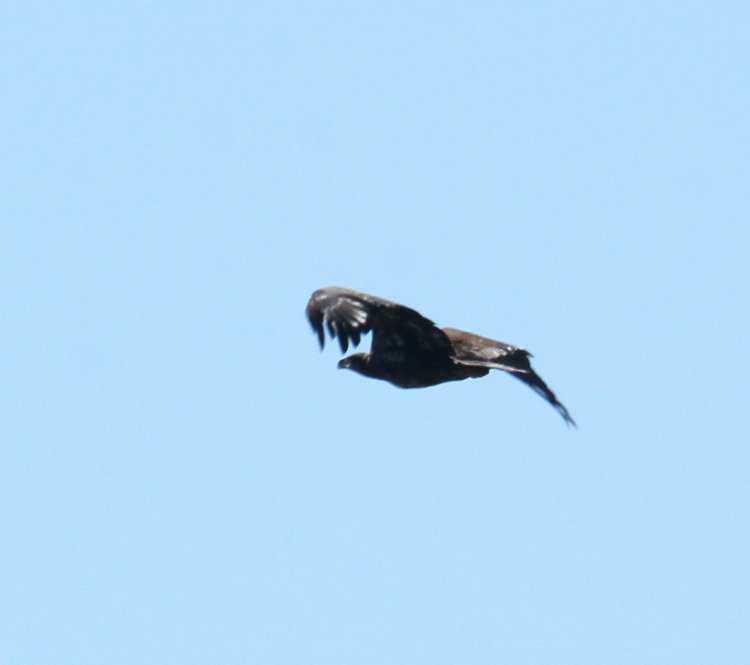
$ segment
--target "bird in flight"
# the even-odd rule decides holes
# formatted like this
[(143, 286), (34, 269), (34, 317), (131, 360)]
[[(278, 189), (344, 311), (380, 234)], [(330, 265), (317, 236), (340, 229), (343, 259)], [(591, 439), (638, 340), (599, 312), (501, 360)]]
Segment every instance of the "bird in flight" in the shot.
[(438, 328), (434, 323), (411, 308), (374, 296), (344, 288), (332, 286), (314, 291), (307, 305), (306, 315), (323, 348), (325, 340), (324, 323), (332, 338), (337, 337), (343, 354), (348, 350), (350, 340), (357, 347), (363, 334), (373, 333), (370, 353), (353, 353), (341, 359), (337, 367), (353, 370), (368, 377), (385, 380), (401, 388), (422, 388), (446, 382), (486, 376), (491, 368), (503, 370), (525, 383), (554, 407), (569, 426), (576, 424), (566, 408), (532, 368), (529, 359), (532, 354), (522, 348), (452, 328)]

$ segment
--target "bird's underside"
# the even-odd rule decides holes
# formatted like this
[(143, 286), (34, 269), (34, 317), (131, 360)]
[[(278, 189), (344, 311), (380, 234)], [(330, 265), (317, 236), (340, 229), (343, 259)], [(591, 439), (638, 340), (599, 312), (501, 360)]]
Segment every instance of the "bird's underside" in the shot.
[(341, 359), (338, 367), (351, 369), (369, 377), (385, 380), (401, 388), (422, 388), (445, 382), (485, 376), (492, 368), (508, 372), (528, 385), (555, 408), (569, 425), (576, 425), (569, 413), (530, 365), (530, 353), (522, 348), (452, 328), (438, 328), (433, 322), (412, 309), (371, 295), (339, 287), (327, 287), (313, 292), (305, 313), (323, 348), (326, 328), (331, 336), (338, 339), (342, 352), (346, 352), (350, 342), (357, 347), (363, 334), (373, 333), (370, 353), (354, 353)]

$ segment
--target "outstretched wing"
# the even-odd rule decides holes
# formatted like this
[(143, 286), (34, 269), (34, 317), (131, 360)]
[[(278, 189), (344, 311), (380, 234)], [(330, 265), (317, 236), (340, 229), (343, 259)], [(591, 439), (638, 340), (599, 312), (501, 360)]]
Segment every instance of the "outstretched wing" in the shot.
[(312, 327), (317, 334), (321, 348), (325, 345), (325, 327), (333, 338), (338, 338), (343, 353), (347, 350), (350, 341), (357, 347), (362, 335), (372, 331), (373, 336), (371, 353), (380, 357), (394, 359), (401, 357), (411, 358), (443, 356), (449, 358), (452, 353), (452, 346), (448, 338), (433, 322), (412, 309), (384, 299), (340, 287), (326, 287), (313, 292), (306, 309), (306, 315)]
[[(557, 398), (555, 394), (547, 385), (541, 377), (531, 368), (529, 363), (529, 368), (527, 372), (523, 373), (512, 372), (513, 376), (526, 384), (539, 395), (549, 402), (560, 414), (563, 418), (568, 426), (578, 427), (566, 408)], [(532, 354), (524, 351), (527, 356)], [(528, 356), (525, 361), (528, 363)]]
[(457, 362), (465, 365), (485, 367), (489, 369), (499, 369), (509, 372), (516, 378), (525, 383), (546, 400), (558, 411), (568, 425), (576, 426), (575, 422), (564, 405), (558, 400), (553, 392), (531, 366), (529, 358), (533, 355), (522, 348), (456, 329), (444, 328), (443, 330), (449, 338), (454, 348)]

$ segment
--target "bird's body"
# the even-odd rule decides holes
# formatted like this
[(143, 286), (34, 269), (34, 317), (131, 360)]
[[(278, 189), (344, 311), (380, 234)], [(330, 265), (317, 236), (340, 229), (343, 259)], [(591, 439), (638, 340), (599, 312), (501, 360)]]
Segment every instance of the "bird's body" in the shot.
[(323, 347), (325, 338), (325, 326), (333, 338), (337, 336), (343, 353), (347, 351), (350, 339), (355, 347), (364, 333), (373, 332), (372, 344), (370, 353), (356, 353), (342, 358), (338, 367), (351, 369), (369, 377), (384, 380), (402, 388), (423, 388), (445, 382), (485, 376), (492, 369), (500, 369), (510, 373), (528, 385), (556, 408), (568, 425), (576, 425), (567, 410), (531, 367), (529, 359), (531, 354), (522, 348), (452, 328), (438, 328), (433, 322), (412, 309), (396, 303), (363, 293), (339, 287), (327, 287), (313, 292), (305, 312)]

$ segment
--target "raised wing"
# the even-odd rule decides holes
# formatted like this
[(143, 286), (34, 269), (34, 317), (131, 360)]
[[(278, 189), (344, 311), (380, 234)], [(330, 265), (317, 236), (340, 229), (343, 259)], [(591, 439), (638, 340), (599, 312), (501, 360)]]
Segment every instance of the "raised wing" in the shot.
[(414, 310), (390, 301), (363, 293), (339, 287), (328, 287), (314, 291), (306, 308), (307, 318), (318, 336), (320, 346), (324, 347), (326, 327), (333, 338), (338, 338), (342, 352), (346, 352), (350, 341), (357, 347), (363, 334), (373, 331), (372, 353), (383, 358), (398, 356), (413, 358), (439, 355), (449, 359), (452, 353), (452, 346), (447, 336), (431, 321)]

